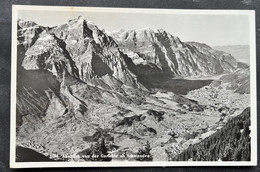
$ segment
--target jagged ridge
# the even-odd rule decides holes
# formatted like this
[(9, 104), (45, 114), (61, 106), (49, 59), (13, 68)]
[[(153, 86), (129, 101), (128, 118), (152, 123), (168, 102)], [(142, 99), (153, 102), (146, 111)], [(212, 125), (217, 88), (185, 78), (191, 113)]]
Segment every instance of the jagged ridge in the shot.
[(207, 45), (195, 42), (181, 42), (179, 38), (171, 35), (170, 33), (161, 29), (157, 30), (147, 29), (142, 29), (138, 30), (122, 30), (115, 32), (110, 33), (112, 37), (114, 37), (116, 41), (124, 53), (130, 56), (136, 65), (149, 66), (153, 65), (163, 74), (171, 77), (182, 76), (206, 76), (224, 73), (225, 72), (231, 72), (235, 70), (238, 66), (237, 61), (229, 54), (222, 51), (218, 51), (213, 49)]

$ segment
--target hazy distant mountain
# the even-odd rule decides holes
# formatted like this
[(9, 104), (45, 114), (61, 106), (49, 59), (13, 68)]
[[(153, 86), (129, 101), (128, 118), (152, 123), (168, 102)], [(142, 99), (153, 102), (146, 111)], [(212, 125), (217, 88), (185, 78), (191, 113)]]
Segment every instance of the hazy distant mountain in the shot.
[(231, 54), (231, 55), (239, 61), (244, 63), (249, 64), (250, 62), (250, 46), (248, 45), (230, 45), (228, 46), (215, 46), (212, 48), (219, 50), (224, 51)]

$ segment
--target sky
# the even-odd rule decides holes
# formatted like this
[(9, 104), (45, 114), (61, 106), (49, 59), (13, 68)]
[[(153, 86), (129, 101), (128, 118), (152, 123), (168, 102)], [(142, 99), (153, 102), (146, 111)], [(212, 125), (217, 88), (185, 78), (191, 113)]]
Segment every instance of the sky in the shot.
[(180, 14), (158, 13), (137, 13), (125, 12), (117, 13), (119, 12), (89, 11), (60, 11), (26, 10), (19, 10), (17, 16), (25, 20), (30, 20), (35, 22), (40, 25), (47, 26), (55, 26), (63, 24), (69, 20), (82, 15), (86, 20), (91, 21), (101, 29), (105, 29), (107, 31), (113, 31), (123, 29), (140, 29), (144, 28), (159, 29), (163, 29), (169, 32), (174, 36), (178, 36), (183, 41), (193, 41), (205, 43), (211, 46), (222, 45), (241, 45), (250, 44), (249, 33), (249, 15), (223, 15), (201, 14)]

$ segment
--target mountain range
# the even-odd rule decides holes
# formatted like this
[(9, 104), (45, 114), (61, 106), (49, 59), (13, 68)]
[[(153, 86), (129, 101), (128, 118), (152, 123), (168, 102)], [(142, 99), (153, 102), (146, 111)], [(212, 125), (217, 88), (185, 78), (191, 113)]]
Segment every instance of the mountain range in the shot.
[(239, 61), (245, 63), (249, 65), (250, 63), (250, 58), (247, 57), (250, 57), (250, 46), (248, 45), (231, 45), (229, 46), (214, 46), (213, 48), (217, 50), (224, 51), (231, 54), (234, 57)]

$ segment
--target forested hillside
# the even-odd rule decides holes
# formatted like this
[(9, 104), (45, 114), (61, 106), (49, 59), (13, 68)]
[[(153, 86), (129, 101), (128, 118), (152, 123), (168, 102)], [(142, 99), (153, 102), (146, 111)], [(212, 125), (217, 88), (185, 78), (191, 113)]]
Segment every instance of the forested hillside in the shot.
[(250, 156), (251, 152), (250, 147), (251, 142), (250, 133), (250, 108), (247, 108), (238, 116), (230, 120), (224, 127), (214, 134), (210, 136), (201, 142), (191, 146), (180, 154), (176, 156), (171, 158), (170, 160), (175, 161), (186, 161), (190, 160), (195, 161), (215, 161), (219, 160), (226, 161), (250, 161)]

